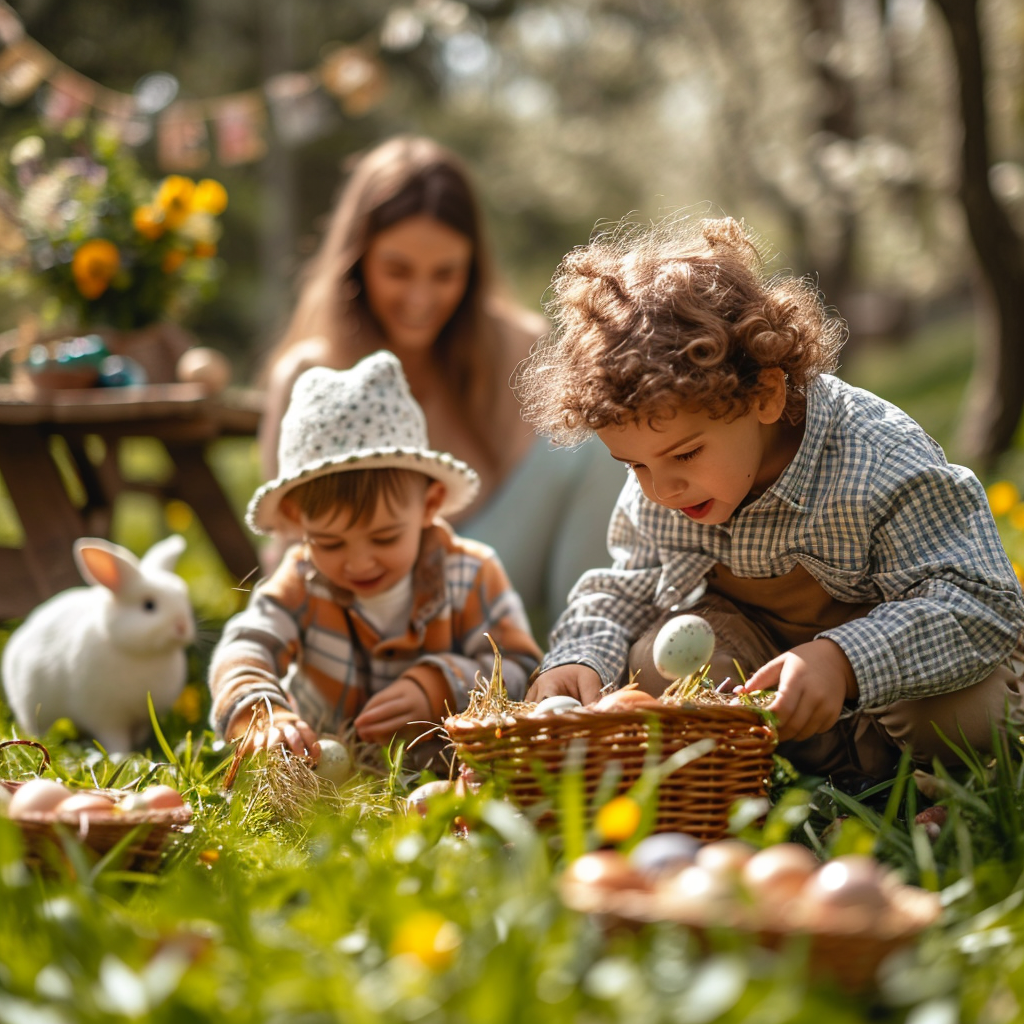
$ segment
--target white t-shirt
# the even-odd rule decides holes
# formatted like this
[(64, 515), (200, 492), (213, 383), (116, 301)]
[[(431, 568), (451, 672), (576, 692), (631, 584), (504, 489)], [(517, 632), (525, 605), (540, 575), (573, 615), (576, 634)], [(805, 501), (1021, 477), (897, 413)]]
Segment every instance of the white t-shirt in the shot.
[(404, 635), (409, 627), (413, 601), (413, 591), (412, 574), (409, 573), (387, 591), (357, 600), (354, 605), (361, 615), (376, 628), (382, 637), (394, 637)]

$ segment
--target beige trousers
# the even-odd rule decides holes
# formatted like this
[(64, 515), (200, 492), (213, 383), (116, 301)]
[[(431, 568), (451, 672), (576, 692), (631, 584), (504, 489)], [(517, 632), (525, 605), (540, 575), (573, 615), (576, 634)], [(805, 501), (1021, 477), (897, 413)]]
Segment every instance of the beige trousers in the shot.
[[(1024, 637), (1011, 659), (978, 684), (935, 696), (900, 700), (884, 707), (860, 709), (825, 732), (806, 740), (781, 743), (778, 751), (803, 772), (868, 781), (891, 778), (904, 748), (909, 747), (915, 762), (929, 766), (935, 757), (948, 766), (963, 763), (941, 736), (961, 746), (964, 740), (979, 752), (991, 750), (993, 726), (1001, 729), (1008, 719), (1024, 724)], [(716, 648), (711, 667), (711, 678), (719, 683), (729, 675), (739, 683), (738, 663), (744, 678), (785, 650), (810, 640), (816, 633), (867, 613), (870, 605), (846, 605), (833, 599), (800, 566), (787, 576), (768, 580), (740, 580), (718, 565), (709, 579), (709, 592), (692, 611), (706, 618), (716, 633)], [(628, 667), (641, 688), (658, 695), (668, 684), (653, 666), (653, 643), (659, 627), (675, 613), (667, 612), (631, 647)], [(757, 607), (762, 599), (771, 612)]]

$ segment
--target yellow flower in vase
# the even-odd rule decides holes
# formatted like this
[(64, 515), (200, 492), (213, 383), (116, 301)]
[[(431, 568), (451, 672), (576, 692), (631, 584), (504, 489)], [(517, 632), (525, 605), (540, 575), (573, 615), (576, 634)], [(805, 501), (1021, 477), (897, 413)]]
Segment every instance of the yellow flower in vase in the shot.
[(163, 221), (167, 228), (174, 229), (181, 225), (193, 211), (193, 200), (197, 186), (192, 179), (179, 175), (171, 175), (164, 179), (158, 189), (155, 201), (157, 207), (162, 213)]
[(84, 243), (75, 251), (72, 261), (72, 273), (77, 289), (86, 300), (96, 299), (105, 292), (120, 268), (120, 254), (116, 245), (106, 239), (93, 239)]
[(152, 206), (139, 206), (133, 212), (132, 217), (133, 225), (138, 233), (147, 239), (153, 241), (158, 240), (164, 233), (166, 229), (162, 216)]
[(225, 210), (228, 202), (227, 191), (221, 183), (213, 179), (203, 179), (197, 183), (192, 200), (192, 208), (197, 212), (209, 214), (216, 217)]
[(161, 270), (166, 274), (171, 274), (178, 270), (183, 264), (187, 258), (188, 254), (183, 249), (177, 248), (173, 248), (166, 253), (161, 263)]

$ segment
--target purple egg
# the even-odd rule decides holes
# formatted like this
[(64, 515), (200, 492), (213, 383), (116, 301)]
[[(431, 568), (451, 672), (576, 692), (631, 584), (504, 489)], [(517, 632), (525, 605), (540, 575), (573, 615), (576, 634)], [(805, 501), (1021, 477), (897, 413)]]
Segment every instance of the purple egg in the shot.
[(632, 866), (644, 874), (654, 876), (675, 872), (692, 863), (697, 852), (702, 845), (701, 841), (691, 835), (683, 833), (658, 833), (645, 838), (633, 849), (629, 856)]

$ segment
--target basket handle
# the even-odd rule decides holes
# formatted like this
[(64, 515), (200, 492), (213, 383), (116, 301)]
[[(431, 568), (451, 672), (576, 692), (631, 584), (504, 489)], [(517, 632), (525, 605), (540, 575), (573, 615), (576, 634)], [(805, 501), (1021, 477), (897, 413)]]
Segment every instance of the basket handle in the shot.
[(13, 739), (0, 742), (0, 751), (11, 746), (21, 745), (35, 747), (42, 751), (42, 760), (38, 770), (40, 772), (46, 769), (50, 766), (50, 756), (48, 750), (43, 744), (36, 741), (23, 739)]

